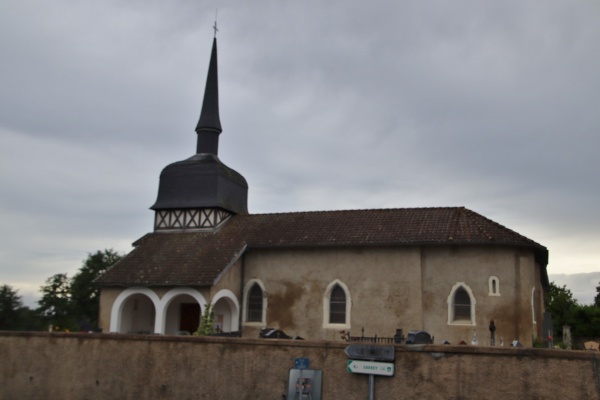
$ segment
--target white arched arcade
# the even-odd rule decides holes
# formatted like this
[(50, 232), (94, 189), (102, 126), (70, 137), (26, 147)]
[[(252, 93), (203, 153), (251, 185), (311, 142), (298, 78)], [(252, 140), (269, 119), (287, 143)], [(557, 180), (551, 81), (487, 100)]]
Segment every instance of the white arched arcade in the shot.
[[(196, 327), (200, 320), (200, 316), (208, 302), (197, 289), (185, 287), (171, 289), (160, 298), (152, 289), (141, 287), (134, 287), (125, 290), (116, 297), (111, 310), (110, 332), (127, 333), (179, 334), (184, 326), (189, 334), (196, 328), (189, 328), (190, 323)], [(234, 293), (229, 290), (225, 289), (216, 293), (212, 300), (216, 323), (222, 332), (234, 332), (239, 330), (240, 304)]]

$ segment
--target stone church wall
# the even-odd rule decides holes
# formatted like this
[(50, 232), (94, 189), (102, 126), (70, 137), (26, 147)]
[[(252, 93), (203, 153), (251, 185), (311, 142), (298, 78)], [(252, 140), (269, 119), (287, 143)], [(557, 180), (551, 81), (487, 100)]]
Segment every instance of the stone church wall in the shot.
[[(240, 310), (236, 323), (241, 320), (243, 337), (257, 338), (262, 327), (280, 329), (290, 336), (298, 336), (311, 340), (340, 340), (341, 331), (350, 332), (351, 336), (393, 337), (397, 329), (403, 329), (405, 334), (412, 330), (424, 330), (436, 337), (436, 344), (446, 340), (454, 344), (471, 341), (475, 335), (482, 344), (489, 344), (489, 321), (494, 318), (497, 327), (496, 336), (507, 344), (516, 339), (529, 346), (541, 333), (543, 305), (540, 268), (536, 267), (532, 251), (506, 246), (405, 246), (397, 247), (249, 249), (242, 258), (226, 271), (213, 287), (200, 289), (205, 299), (210, 300), (219, 291), (225, 289), (231, 292), (239, 304), (244, 304), (243, 290), (248, 290), (253, 282), (259, 282), (264, 289), (266, 308), (264, 320), (259, 322), (244, 322), (243, 317), (244, 310)], [(330, 324), (325, 307), (330, 306), (326, 290), (337, 282), (346, 288), (350, 304), (348, 324)], [(473, 296), (474, 322), (450, 321), (449, 305), (453, 288), (460, 284), (466, 286)], [(109, 331), (111, 312), (117, 298), (126, 288), (103, 288), (100, 305), (100, 325), (105, 333)], [(168, 312), (167, 333), (176, 333), (177, 315)], [(169, 288), (153, 288), (148, 289), (162, 299)], [(496, 281), (497, 293), (490, 295), (490, 280), (492, 276)], [(122, 330), (120, 332), (135, 332), (139, 330)]]
[[(317, 340), (339, 340), (341, 330), (350, 330), (353, 336), (360, 336), (364, 326), (366, 336), (394, 336), (396, 328), (406, 328), (422, 329), (420, 253), (418, 247), (407, 248), (312, 249), (252, 250), (247, 255), (244, 275), (246, 280), (257, 279), (264, 283), (268, 304), (266, 316), (266, 325), (271, 328), (280, 329), (290, 335)], [(350, 326), (327, 325), (324, 319), (324, 302), (328, 301), (325, 296), (327, 287), (336, 280), (347, 286), (351, 300)], [(244, 327), (244, 336), (257, 337), (248, 327)]]
[[(366, 398), (368, 394), (368, 376), (346, 372), (347, 357), (344, 353), (345, 343), (274, 340), (180, 337), (174, 336), (54, 333), (20, 333), (0, 332), (0, 398), (5, 399), (171, 399), (284, 399), (290, 370), (296, 357), (309, 357), (311, 368), (323, 370), (322, 399), (349, 399)], [(588, 352), (524, 348), (418, 345), (414, 347), (396, 346), (395, 376), (375, 378), (375, 398), (380, 399), (552, 399), (585, 399), (600, 398), (600, 354)]]
[[(532, 251), (523, 252), (511, 247), (489, 246), (415, 246), (391, 248), (382, 247), (321, 249), (252, 250), (247, 254), (244, 274), (245, 280), (258, 279), (264, 283), (267, 301), (266, 326), (282, 330), (290, 335), (319, 340), (338, 340), (342, 329), (351, 331), (352, 336), (361, 336), (363, 327), (365, 336), (393, 337), (396, 329), (402, 328), (405, 334), (411, 330), (424, 330), (434, 335), (438, 342), (446, 340), (454, 344), (464, 341), (470, 344), (473, 336), (489, 345), (489, 321), (494, 318), (497, 328), (497, 336), (508, 344), (515, 339), (529, 346), (540, 333), (533, 322), (532, 290), (535, 286), (541, 294), (539, 270), (535, 265)], [(337, 279), (347, 286), (351, 300), (350, 326), (345, 328), (324, 326), (323, 307), (327, 285)], [(455, 324), (449, 323), (449, 296), (454, 285), (462, 283), (470, 289), (474, 297), (475, 323)], [(497, 277), (498, 295), (489, 295), (489, 277)], [(244, 326), (244, 337), (257, 337), (258, 329)], [(541, 307), (538, 307), (537, 321), (541, 321)]]

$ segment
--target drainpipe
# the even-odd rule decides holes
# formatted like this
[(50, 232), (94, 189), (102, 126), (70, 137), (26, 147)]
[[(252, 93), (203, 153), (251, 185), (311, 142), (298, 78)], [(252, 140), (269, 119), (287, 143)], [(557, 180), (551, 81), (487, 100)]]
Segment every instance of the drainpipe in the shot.
[(241, 302), (240, 300), (239, 325), (239, 336), (242, 337), (243, 335), (243, 311), (245, 306), (244, 295), (244, 291), (245, 269), (245, 264), (246, 252), (249, 250), (246, 248), (241, 258), (241, 267), (240, 292), (240, 296)]

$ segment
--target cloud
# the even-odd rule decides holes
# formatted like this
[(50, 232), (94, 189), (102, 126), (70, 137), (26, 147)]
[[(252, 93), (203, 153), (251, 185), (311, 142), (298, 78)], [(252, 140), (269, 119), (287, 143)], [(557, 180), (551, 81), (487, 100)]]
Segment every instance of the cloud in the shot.
[(548, 1), (477, 3), (434, 1), (410, 2), (241, 2), (149, 1), (86, 3), (7, 0), (0, 18), (0, 88), (0, 195), (1, 280), (26, 288), (37, 287), (53, 273), (76, 271), (88, 252), (108, 247), (127, 252), (131, 242), (152, 229), (152, 211), (162, 167), (192, 155), (195, 150), (195, 128), (201, 104), (217, 6), (221, 120), (220, 159), (246, 177), (250, 185), (249, 208), (253, 212), (335, 209), (465, 205), (549, 247), (551, 273), (587, 272), (597, 270), (600, 210), (597, 181), (600, 115), (600, 54), (596, 50), (600, 37), (600, 8), (591, 1)]

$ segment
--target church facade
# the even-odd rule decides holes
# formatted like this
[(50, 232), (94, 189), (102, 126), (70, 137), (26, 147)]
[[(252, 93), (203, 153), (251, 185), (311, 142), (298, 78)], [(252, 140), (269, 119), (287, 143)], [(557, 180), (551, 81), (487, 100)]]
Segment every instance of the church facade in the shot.
[(392, 337), (397, 331), (424, 330), (435, 336), (436, 342), (469, 343), (475, 338), (482, 344), (489, 344), (489, 322), (495, 320), (497, 342), (517, 340), (527, 345), (542, 335), (543, 295), (548, 285), (547, 266), (548, 252), (545, 247), (465, 207), (411, 208), (252, 214), (247, 211), (248, 186), (242, 175), (223, 164), (218, 156), (218, 138), (222, 131), (218, 108), (217, 46), (214, 38), (202, 111), (196, 130), (198, 136), (197, 153), (188, 159), (168, 165), (161, 173), (157, 202), (151, 207), (155, 213), (154, 230), (134, 243), (134, 250), (97, 279), (101, 292), (99, 321), (103, 332), (178, 334), (195, 331), (207, 303), (213, 306), (217, 330), (257, 338), (261, 329), (268, 327), (310, 340), (342, 340), (343, 335)]

